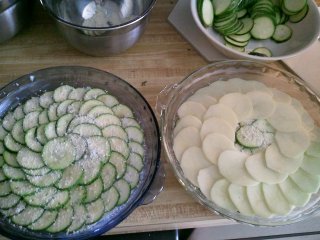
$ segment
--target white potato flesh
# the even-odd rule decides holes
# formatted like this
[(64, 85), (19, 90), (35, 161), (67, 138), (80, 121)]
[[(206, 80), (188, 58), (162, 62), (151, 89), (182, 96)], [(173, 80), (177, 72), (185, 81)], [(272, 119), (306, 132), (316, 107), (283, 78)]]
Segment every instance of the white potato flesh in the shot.
[(320, 176), (316, 175), (312, 175), (308, 173), (300, 168), (295, 173), (290, 175), (290, 178), (294, 181), (292, 182), (296, 183), (301, 190), (307, 193), (314, 193), (318, 192), (320, 185)]
[(235, 149), (234, 143), (226, 137), (223, 135), (215, 133), (212, 133), (207, 135), (204, 139), (202, 143), (202, 148), (204, 153), (208, 160), (214, 164), (217, 164), (220, 154), (226, 150)]
[(181, 158), (181, 160), (180, 164), (186, 178), (193, 184), (198, 187), (199, 187), (197, 179), (199, 171), (200, 170), (204, 168), (208, 167), (213, 164), (207, 160), (203, 153), (201, 148), (197, 147), (191, 147), (184, 151), (184, 152)]
[(290, 104), (292, 100), (291, 96), (277, 89), (274, 88), (272, 89), (271, 90), (273, 94), (273, 97), (274, 101), (281, 103), (283, 103)]
[(237, 209), (234, 205), (230, 198), (228, 190), (230, 183), (225, 179), (220, 179), (214, 183), (212, 188), (210, 192), (211, 200), (220, 207), (231, 211), (237, 211)]
[(252, 80), (244, 80), (240, 87), (240, 92), (244, 94), (245, 94), (252, 91), (258, 91), (263, 92), (271, 96), (272, 96), (272, 93), (270, 89), (264, 84), (260, 82)]
[(204, 120), (214, 117), (220, 118), (226, 121), (233, 127), (237, 127), (239, 121), (238, 120), (237, 116), (233, 110), (227, 106), (220, 103), (210, 106), (206, 112), (203, 117)]
[(320, 145), (320, 129), (319, 127), (315, 127), (310, 133), (311, 140), (319, 143)]
[(297, 111), (289, 104), (283, 103), (280, 103), (276, 104), (275, 109), (273, 113), (268, 119), (269, 123), (277, 130), (283, 132), (291, 132), (295, 131), (301, 127), (302, 126), (301, 119), (301, 118)]
[(267, 118), (272, 115), (273, 112), (275, 108), (275, 103), (274, 101), (270, 95), (266, 93), (258, 91), (251, 91), (246, 94), (250, 99), (252, 103), (253, 107), (253, 110), (251, 118), (256, 119), (263, 119)]
[(290, 178), (287, 178), (287, 180), (279, 184), (279, 187), (281, 191), (287, 200), (292, 204), (296, 206), (301, 207), (305, 206), (309, 201), (311, 197), (311, 195), (312, 194), (303, 192)]
[(232, 183), (243, 186), (251, 186), (256, 185), (259, 183), (251, 177), (248, 173), (245, 166), (245, 162), (248, 157), (248, 155), (242, 152), (241, 152), (234, 150), (228, 150), (221, 153), (219, 158), (218, 161), (218, 167), (220, 172), (226, 179)]
[(306, 155), (307, 154), (310, 156), (317, 157), (315, 158), (320, 158), (320, 142), (316, 142), (314, 141), (310, 143), (310, 145), (306, 151)]
[(288, 174), (279, 173), (272, 170), (267, 167), (265, 158), (264, 153), (265, 152), (260, 152), (251, 156), (246, 160), (245, 165), (248, 172), (255, 180), (261, 182), (269, 184), (274, 184), (282, 182), (288, 177)]
[(236, 114), (239, 121), (239, 122), (247, 120), (252, 117), (251, 116), (253, 109), (252, 103), (249, 97), (241, 93), (230, 93), (225, 95), (221, 98), (219, 102), (231, 108)]
[(177, 112), (180, 119), (184, 117), (190, 115), (194, 116), (200, 119), (201, 120), (203, 116), (206, 111), (206, 108), (201, 104), (196, 102), (190, 101), (186, 101), (180, 106)]
[(261, 184), (259, 184), (259, 185), (247, 187), (246, 190), (248, 199), (251, 207), (256, 215), (261, 217), (268, 218), (272, 216), (273, 214), (271, 210), (268, 207), (263, 194)]
[(193, 127), (186, 127), (180, 131), (174, 139), (173, 144), (173, 149), (177, 159), (179, 162), (181, 159), (181, 157), (183, 153), (187, 148), (195, 146), (201, 146), (201, 142), (199, 130), (197, 128)]
[(226, 83), (226, 93), (242, 92), (241, 91), (241, 86), (244, 80), (243, 80), (239, 78), (231, 78), (226, 81), (227, 85)]
[(202, 122), (197, 117), (190, 115), (184, 117), (180, 119), (179, 119), (174, 129), (174, 136), (176, 136), (183, 128), (191, 126), (196, 128), (200, 130), (201, 126), (202, 126)]
[(277, 214), (284, 215), (290, 213), (293, 208), (294, 207), (290, 204), (281, 191), (278, 185), (276, 185), (262, 184), (262, 189), (265, 200), (269, 209), (273, 212)]
[(201, 191), (208, 199), (211, 199), (210, 194), (211, 189), (214, 183), (223, 177), (220, 173), (216, 165), (212, 165), (208, 167), (200, 170), (199, 170), (197, 178), (198, 184)]
[(285, 132), (276, 132), (275, 136), (275, 140), (278, 146), (281, 153), (287, 157), (292, 158), (299, 156), (305, 152), (308, 148), (310, 145), (310, 137), (309, 135), (304, 129), (300, 128), (300, 129), (294, 132), (287, 133)]
[(305, 154), (304, 157), (301, 167), (303, 170), (310, 174), (315, 175), (320, 175), (320, 158), (318, 157), (309, 156)]
[(236, 128), (232, 128), (230, 124), (227, 122), (225, 120), (214, 117), (213, 117), (204, 121), (202, 126), (200, 130), (200, 136), (202, 140), (209, 134), (212, 133), (218, 133), (223, 135), (233, 142), (235, 141), (235, 132)]
[(305, 130), (310, 131), (314, 128), (314, 121), (309, 114), (304, 108), (300, 101), (294, 98), (292, 98), (292, 100), (291, 104), (296, 110), (299, 114), (301, 118), (302, 122), (302, 125)]
[(212, 105), (217, 103), (217, 101), (214, 97), (207, 95), (201, 95), (195, 94), (190, 97), (189, 97), (188, 101), (190, 101), (197, 102), (201, 104), (206, 108), (207, 108)]
[(294, 158), (289, 158), (283, 155), (280, 151), (278, 147), (275, 143), (272, 143), (266, 150), (265, 154), (266, 164), (268, 168), (277, 172), (285, 174), (289, 174), (293, 173), (301, 166), (303, 159), (303, 154), (300, 155)]
[(254, 213), (250, 205), (246, 192), (246, 187), (241, 186), (234, 184), (230, 184), (229, 188), (228, 189), (230, 197), (231, 200), (236, 207), (239, 211), (242, 214), (250, 216), (254, 215)]
[(227, 92), (225, 92), (226, 88), (226, 82), (224, 81), (216, 81), (214, 82), (208, 86), (204, 88), (198, 90), (195, 94), (204, 95), (209, 95), (213, 97), (218, 100), (220, 98)]

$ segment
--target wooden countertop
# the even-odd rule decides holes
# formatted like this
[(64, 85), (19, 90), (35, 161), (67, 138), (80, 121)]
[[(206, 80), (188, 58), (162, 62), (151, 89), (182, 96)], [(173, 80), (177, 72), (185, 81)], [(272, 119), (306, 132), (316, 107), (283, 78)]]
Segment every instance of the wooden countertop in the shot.
[[(85, 55), (75, 50), (69, 46), (58, 32), (52, 20), (37, 3), (30, 26), (8, 42), (0, 45), (0, 85), (4, 85), (20, 76), (42, 68), (61, 65), (76, 65), (89, 66), (110, 72), (128, 81), (142, 93), (151, 105), (155, 106), (157, 94), (168, 84), (176, 83), (195, 70), (207, 63), (183, 37), (168, 23), (167, 18), (177, 0), (159, 0), (152, 13), (150, 22), (144, 35), (135, 46), (124, 53), (113, 57), (102, 57), (98, 58)], [(109, 232), (110, 234), (162, 230), (181, 228), (190, 228), (231, 224), (235, 223), (213, 214), (199, 204), (189, 196), (175, 178), (172, 171), (163, 154), (161, 159), (165, 165), (166, 175), (164, 190), (153, 203), (136, 209), (125, 221)], [(320, 6), (320, 0), (316, 3)]]

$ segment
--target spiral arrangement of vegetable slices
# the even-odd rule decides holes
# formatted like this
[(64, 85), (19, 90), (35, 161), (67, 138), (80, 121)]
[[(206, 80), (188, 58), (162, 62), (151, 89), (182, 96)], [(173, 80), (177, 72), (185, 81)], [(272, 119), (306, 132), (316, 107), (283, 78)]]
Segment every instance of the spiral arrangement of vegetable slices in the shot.
[(78, 231), (98, 221), (117, 206), (124, 204), (130, 196), (132, 190), (138, 185), (141, 171), (144, 165), (144, 136), (142, 128), (135, 118), (132, 110), (106, 91), (98, 88), (74, 88), (67, 85), (63, 85), (38, 97), (33, 97), (6, 114), (2, 120), (0, 127), (0, 212), (3, 216), (10, 219), (14, 224), (36, 231), (43, 231), (53, 233)]
[(177, 113), (179, 117), (174, 129), (174, 139), (173, 150), (186, 178), (194, 185), (199, 188), (206, 197), (222, 208), (246, 215), (263, 217), (282, 216), (288, 215), (296, 207), (303, 207), (308, 203), (313, 193), (317, 193), (320, 187), (320, 128), (315, 125), (314, 121), (298, 100), (274, 88), (270, 88), (260, 82), (235, 78), (224, 81), (217, 81), (206, 87), (199, 89), (180, 106)]

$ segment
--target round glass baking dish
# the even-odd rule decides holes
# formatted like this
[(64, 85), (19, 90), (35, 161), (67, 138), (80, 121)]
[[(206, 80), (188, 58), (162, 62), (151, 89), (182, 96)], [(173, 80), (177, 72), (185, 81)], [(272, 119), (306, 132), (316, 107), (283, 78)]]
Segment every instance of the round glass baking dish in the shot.
[(52, 90), (61, 85), (67, 84), (74, 87), (88, 87), (105, 89), (117, 98), (122, 103), (130, 107), (133, 111), (136, 118), (143, 129), (145, 139), (144, 146), (145, 150), (144, 163), (144, 167), (140, 174), (140, 181), (138, 185), (132, 192), (130, 197), (126, 203), (116, 208), (107, 214), (100, 220), (96, 223), (80, 231), (73, 233), (65, 233), (51, 234), (44, 232), (35, 232), (14, 225), (1, 215), (0, 218), (0, 230), (2, 234), (14, 239), (87, 239), (101, 234), (109, 230), (124, 220), (137, 206), (150, 203), (162, 189), (164, 177), (164, 173), (160, 161), (160, 151), (161, 147), (158, 123), (152, 109), (144, 98), (135, 88), (125, 81), (114, 75), (94, 68), (75, 66), (69, 66), (67, 67), (56, 67), (40, 70), (23, 76), (3, 87), (0, 91), (0, 116), (3, 117), (5, 113), (31, 97), (40, 95), (43, 92)]
[(285, 225), (303, 220), (319, 212), (320, 196), (319, 192), (312, 195), (311, 199), (305, 207), (295, 208), (288, 216), (277, 216), (269, 218), (264, 218), (255, 216), (253, 217), (246, 216), (234, 211), (229, 211), (220, 207), (205, 197), (202, 193), (199, 188), (194, 185), (186, 178), (174, 153), (173, 148), (173, 130), (178, 119), (177, 110), (183, 102), (199, 89), (219, 80), (225, 81), (232, 78), (241, 78), (247, 80), (259, 81), (263, 83), (267, 86), (276, 88), (299, 100), (310, 115), (315, 120), (315, 125), (320, 126), (320, 111), (319, 98), (305, 81), (290, 73), (267, 64), (249, 61), (237, 60), (231, 60), (212, 63), (194, 72), (178, 83), (167, 87), (162, 91), (158, 97), (157, 106), (157, 111), (161, 118), (162, 140), (167, 157), (171, 165), (178, 180), (187, 192), (191, 194), (197, 201), (210, 210), (215, 213), (230, 219), (254, 225), (273, 226)]

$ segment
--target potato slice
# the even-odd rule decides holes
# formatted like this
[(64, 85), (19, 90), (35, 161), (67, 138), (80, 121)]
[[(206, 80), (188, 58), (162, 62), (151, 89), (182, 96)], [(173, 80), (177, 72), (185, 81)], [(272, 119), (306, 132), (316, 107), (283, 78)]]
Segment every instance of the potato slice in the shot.
[(246, 190), (249, 202), (255, 214), (258, 216), (267, 218), (272, 216), (273, 214), (273, 212), (268, 207), (263, 194), (261, 184), (254, 186), (250, 186), (246, 188)]
[(194, 94), (199, 95), (208, 95), (213, 97), (218, 100), (219, 99), (224, 95), (226, 94), (226, 81), (218, 81), (214, 82), (210, 85), (206, 87), (200, 89)]
[(320, 187), (320, 176), (316, 175), (312, 175), (308, 173), (300, 168), (294, 174), (290, 175), (290, 178), (294, 181), (292, 182), (296, 183), (301, 190), (307, 193), (317, 193)]
[(260, 82), (256, 81), (244, 81), (240, 88), (242, 93), (245, 94), (252, 91), (259, 91), (267, 94), (271, 96), (273, 96), (272, 91), (264, 84)]
[(220, 103), (210, 106), (206, 112), (203, 117), (204, 120), (214, 117), (222, 119), (226, 121), (233, 127), (237, 127), (239, 121), (238, 120), (237, 116), (233, 110), (225, 105), (224, 105)]
[(197, 147), (191, 147), (184, 151), (184, 152), (181, 158), (181, 160), (180, 164), (186, 178), (193, 184), (198, 187), (199, 187), (197, 179), (199, 171), (204, 168), (208, 167), (213, 164), (207, 160), (203, 153), (201, 148)]
[(251, 186), (256, 185), (259, 183), (251, 177), (248, 173), (245, 166), (245, 161), (247, 160), (248, 156), (247, 154), (234, 150), (226, 150), (220, 154), (220, 156), (218, 160), (218, 167), (220, 172), (226, 179), (232, 183), (243, 186)]
[(213, 186), (210, 192), (211, 200), (220, 207), (231, 211), (237, 211), (237, 209), (234, 205), (230, 198), (228, 190), (230, 183), (225, 179), (221, 179), (217, 181), (216, 181)]
[(202, 143), (202, 149), (204, 153), (208, 160), (214, 164), (217, 164), (219, 156), (223, 151), (231, 149), (235, 149), (234, 143), (226, 137), (223, 135), (216, 133), (212, 133), (207, 135), (204, 139)]
[(214, 97), (207, 95), (201, 95), (195, 94), (190, 97), (189, 97), (188, 101), (191, 101), (196, 102), (201, 104), (206, 108), (210, 107), (212, 105), (217, 103), (217, 101)]
[(225, 136), (230, 140), (233, 142), (235, 141), (235, 131), (236, 129), (231, 127), (229, 123), (222, 119), (216, 118), (215, 116), (204, 121), (202, 126), (200, 130), (200, 136), (202, 140), (209, 134), (212, 133), (218, 133)]
[(289, 158), (283, 155), (279, 150), (278, 146), (274, 143), (269, 146), (266, 150), (265, 154), (266, 164), (268, 168), (277, 172), (285, 174), (289, 174), (293, 173), (301, 166), (303, 159), (303, 154), (300, 155), (294, 158)]
[(301, 167), (303, 170), (312, 175), (320, 175), (320, 158), (318, 157), (309, 156), (305, 154), (304, 157)]
[(264, 119), (270, 117), (273, 112), (275, 108), (275, 104), (274, 101), (270, 95), (266, 93), (258, 91), (251, 91), (246, 94), (250, 99), (252, 103), (253, 107), (252, 118), (255, 119)]
[(246, 160), (245, 165), (248, 172), (255, 180), (261, 182), (269, 184), (274, 184), (282, 182), (288, 177), (288, 174), (279, 173), (272, 170), (267, 167), (265, 158), (264, 153), (265, 152), (260, 152), (253, 155), (251, 156)]
[(180, 131), (174, 139), (173, 144), (173, 149), (177, 159), (179, 162), (181, 159), (181, 157), (184, 151), (188, 148), (194, 146), (201, 146), (201, 141), (199, 131), (197, 128), (193, 127), (186, 127)]
[(312, 141), (310, 144), (310, 145), (306, 151), (306, 154), (313, 157), (320, 158), (320, 142), (318, 142)]
[(278, 185), (276, 185), (262, 184), (262, 189), (265, 200), (269, 209), (276, 214), (285, 215), (291, 212), (293, 208), (294, 207), (290, 204), (281, 191)]
[(201, 104), (196, 102), (190, 101), (186, 101), (180, 106), (177, 112), (180, 119), (186, 116), (191, 115), (196, 117), (200, 119), (201, 120), (203, 115), (206, 111), (206, 108)]
[(311, 195), (312, 194), (303, 192), (290, 178), (287, 178), (286, 181), (283, 182), (279, 184), (279, 187), (282, 192), (287, 200), (292, 204), (296, 206), (301, 207), (305, 206), (309, 201), (311, 197)]
[(201, 126), (202, 126), (202, 122), (197, 117), (190, 115), (180, 118), (176, 125), (174, 129), (174, 136), (176, 136), (183, 128), (191, 126), (196, 128), (200, 130)]
[(269, 123), (277, 130), (283, 132), (293, 132), (300, 128), (302, 124), (301, 122), (301, 118), (297, 111), (289, 104), (283, 103), (280, 103), (276, 104), (275, 109), (273, 113), (268, 119)]
[(228, 190), (230, 197), (231, 200), (236, 207), (239, 211), (242, 214), (250, 216), (254, 215), (254, 213), (250, 205), (246, 192), (246, 187), (241, 186), (234, 184), (230, 184)]
[(273, 97), (274, 101), (278, 102), (279, 103), (283, 103), (290, 104), (292, 100), (291, 96), (275, 88), (272, 88), (271, 90), (273, 94)]
[(291, 104), (296, 110), (299, 114), (301, 118), (302, 122), (302, 125), (305, 130), (310, 131), (314, 128), (314, 121), (309, 114), (304, 108), (300, 101), (294, 98), (292, 98), (292, 100)]
[(251, 117), (253, 109), (252, 103), (249, 97), (241, 93), (230, 93), (225, 95), (221, 98), (219, 102), (231, 108), (236, 114), (238, 118), (239, 122), (247, 120)]
[(215, 182), (223, 177), (220, 173), (216, 165), (211, 165), (210, 167), (204, 168), (199, 171), (197, 178), (198, 184), (201, 191), (208, 199), (211, 199), (210, 195), (210, 191), (212, 187)]
[(288, 133), (284, 132), (276, 132), (275, 136), (275, 140), (278, 146), (281, 153), (287, 157), (292, 158), (294, 158), (301, 155), (302, 154), (307, 150), (310, 145), (310, 138), (307, 132), (301, 128), (301, 129), (298, 130), (293, 132)]

